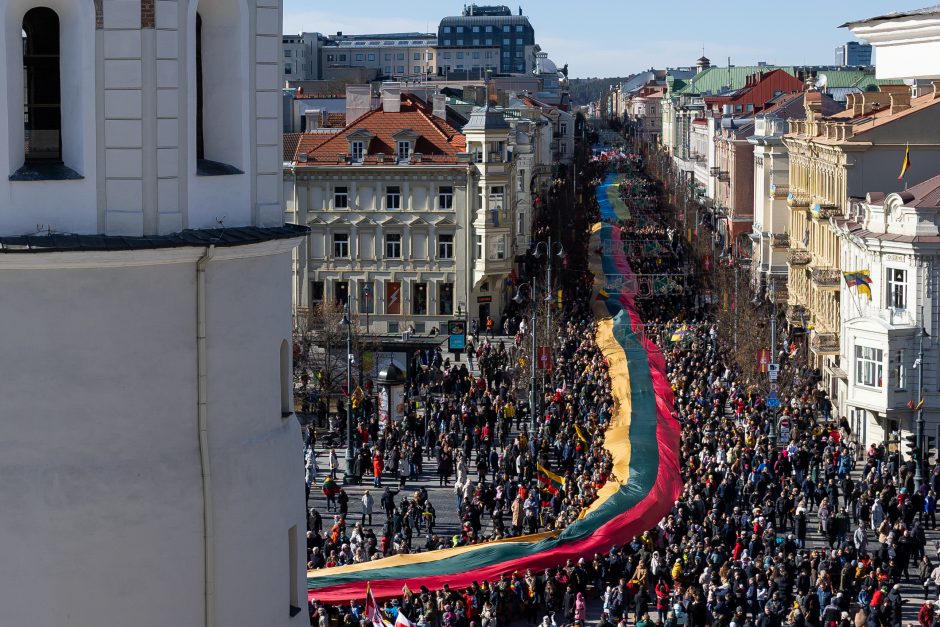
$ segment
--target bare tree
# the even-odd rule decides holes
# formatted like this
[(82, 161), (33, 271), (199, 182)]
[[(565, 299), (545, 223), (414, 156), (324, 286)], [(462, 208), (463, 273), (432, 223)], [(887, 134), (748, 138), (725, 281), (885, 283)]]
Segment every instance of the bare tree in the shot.
[[(297, 309), (294, 318), (294, 380), (303, 391), (312, 387), (321, 393), (330, 396), (342, 392), (345, 386), (347, 356), (346, 352), (347, 328), (343, 323), (344, 315), (344, 305), (337, 301), (324, 301), (308, 309)], [(377, 340), (363, 332), (359, 313), (350, 313), (354, 386), (363, 380), (363, 357), (379, 348)]]

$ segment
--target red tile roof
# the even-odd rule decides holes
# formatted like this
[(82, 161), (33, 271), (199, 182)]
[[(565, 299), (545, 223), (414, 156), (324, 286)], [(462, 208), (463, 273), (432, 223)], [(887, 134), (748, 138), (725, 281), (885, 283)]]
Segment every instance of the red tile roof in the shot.
[(293, 161), (297, 147), (303, 134), (301, 133), (285, 133), (283, 137), (283, 160), (286, 162)]
[(293, 159), (296, 163), (300, 154), (307, 153), (306, 165), (341, 163), (339, 156), (349, 154), (349, 135), (359, 131), (367, 131), (373, 135), (366, 149), (365, 163), (378, 164), (376, 154), (383, 153), (386, 159), (393, 158), (398, 149), (394, 136), (404, 130), (410, 130), (418, 135), (413, 152), (422, 154), (420, 164), (448, 164), (457, 162), (456, 155), (466, 150), (466, 137), (445, 121), (433, 115), (431, 106), (412, 94), (402, 94), (401, 112), (386, 112), (380, 108), (368, 112), (336, 135), (302, 134)]

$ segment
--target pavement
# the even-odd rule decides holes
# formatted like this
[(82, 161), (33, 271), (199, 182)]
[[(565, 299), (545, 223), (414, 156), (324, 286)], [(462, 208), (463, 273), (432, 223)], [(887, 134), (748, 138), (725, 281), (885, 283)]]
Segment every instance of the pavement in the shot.
[[(423, 471), (415, 481), (407, 481), (395, 501), (410, 497), (420, 486), (425, 488), (437, 514), (434, 533), (440, 536), (449, 537), (459, 532), (461, 527), (457, 508), (453, 476), (448, 487), (440, 487), (436, 472), (436, 459), (425, 456)], [(372, 528), (377, 537), (381, 537), (386, 519), (380, 504), (380, 499), (385, 486), (390, 486), (394, 489), (400, 487), (397, 478), (383, 478), (382, 487), (374, 488), (372, 475), (364, 476), (362, 485), (348, 485), (343, 482), (344, 448), (336, 448), (341, 468), (336, 480), (349, 496), (349, 513), (347, 522), (352, 525), (361, 520), (362, 505), (361, 500), (365, 490), (370, 490), (374, 499)], [(326, 498), (318, 487), (329, 472), (329, 448), (318, 441), (315, 451), (319, 470), (316, 485), (312, 487), (307, 506), (320, 512), (326, 528), (332, 523), (333, 512), (327, 512)], [(466, 354), (461, 355), (459, 362), (454, 354), (445, 351), (442, 355), (453, 363), (467, 363)], [(487, 534), (493, 531), (491, 519), (484, 516), (482, 533)], [(475, 468), (476, 456), (475, 452), (469, 466), (471, 479), (476, 480), (478, 476)], [(491, 341), (513, 342), (513, 336), (496, 335)], [(415, 535), (412, 542), (414, 547), (423, 547), (424, 537)], [(478, 362), (474, 358), (471, 374), (479, 375)], [(513, 424), (512, 437), (516, 434)], [(318, 436), (326, 430), (318, 430)]]

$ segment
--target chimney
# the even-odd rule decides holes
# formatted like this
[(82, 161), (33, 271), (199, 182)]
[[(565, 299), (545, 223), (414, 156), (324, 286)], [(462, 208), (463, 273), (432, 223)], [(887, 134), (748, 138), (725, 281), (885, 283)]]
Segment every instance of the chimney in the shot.
[(446, 120), (446, 95), (439, 93), (432, 95), (433, 111), (433, 115), (438, 118)]
[(346, 125), (348, 126), (372, 110), (372, 95), (370, 85), (347, 85), (346, 90)]
[(382, 110), (387, 113), (399, 113), (401, 109), (401, 84), (397, 82), (383, 82), (381, 90)]
[(311, 132), (312, 130), (320, 128), (321, 112), (319, 109), (305, 109), (306, 127), (306, 132)]
[(932, 81), (931, 84), (933, 90), (932, 94), (934, 99), (940, 98), (940, 81)]
[(893, 115), (910, 107), (911, 95), (910, 90), (906, 93), (900, 92), (894, 92), (890, 94), (890, 114)]

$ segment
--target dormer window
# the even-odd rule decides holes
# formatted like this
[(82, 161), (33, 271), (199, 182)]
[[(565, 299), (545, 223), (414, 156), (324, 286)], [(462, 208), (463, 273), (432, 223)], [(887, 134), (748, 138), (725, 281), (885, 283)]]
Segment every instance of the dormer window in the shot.
[(398, 162), (405, 163), (409, 162), (415, 150), (415, 144), (420, 135), (411, 129), (405, 129), (393, 135), (396, 145), (396, 157)]
[(397, 156), (399, 161), (408, 161), (410, 158), (411, 143), (407, 141), (398, 141)]
[(372, 133), (365, 129), (358, 129), (347, 137), (349, 144), (350, 163), (363, 163), (365, 157), (368, 153), (368, 147), (373, 137)]
[(364, 151), (364, 143), (361, 141), (351, 141), (350, 144), (350, 155), (352, 163), (360, 163), (363, 161)]

